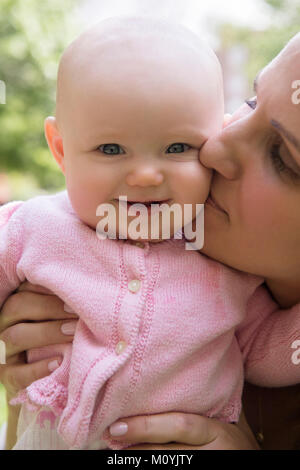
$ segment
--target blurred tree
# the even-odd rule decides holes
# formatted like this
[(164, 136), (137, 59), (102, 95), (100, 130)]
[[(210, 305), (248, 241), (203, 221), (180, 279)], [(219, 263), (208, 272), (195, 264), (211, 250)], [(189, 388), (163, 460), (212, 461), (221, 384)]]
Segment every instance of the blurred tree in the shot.
[[(300, 4), (299, 0), (262, 0), (269, 8), (269, 12), (272, 26), (261, 31), (249, 28), (242, 27), (238, 27), (228, 24), (222, 25), (220, 29), (220, 33), (222, 44), (226, 47), (230, 47), (236, 44), (241, 44), (247, 47), (248, 53), (247, 68), (246, 72), (252, 87), (253, 80), (257, 73), (277, 55), (284, 46), (296, 33), (300, 31)], [(253, 26), (255, 26), (255, 18), (253, 18)]]
[(32, 181), (36, 181), (41, 188), (50, 189), (56, 189), (62, 187), (64, 180), (50, 154), (43, 133), (43, 123), (46, 116), (54, 113), (55, 99), (55, 84), (58, 61), (63, 50), (75, 35), (76, 21), (72, 11), (78, 4), (80, 0), (25, 0), (1, 0), (0, 7), (0, 79), (6, 83), (6, 104), (0, 104), (0, 172), (4, 170), (16, 174), (29, 174)]
[[(6, 83), (6, 104), (0, 104), (0, 173), (6, 171), (13, 175), (13, 197), (23, 197), (23, 194), (31, 195), (32, 188), (37, 185), (45, 190), (57, 190), (63, 186), (64, 180), (47, 147), (43, 132), (43, 121), (46, 116), (54, 113), (55, 99), (55, 82), (59, 57), (66, 46), (77, 34), (78, 29), (73, 11), (82, 0), (0, 0), (0, 79)], [(286, 42), (299, 30), (300, 20), (300, 0), (262, 0), (269, 8), (273, 26), (260, 32), (250, 28), (240, 28), (230, 25), (221, 25), (220, 32), (222, 43), (228, 47), (237, 44), (244, 44), (248, 50), (247, 73), (251, 84), (256, 73), (270, 61), (281, 49)], [(255, 17), (252, 24), (255, 26)]]

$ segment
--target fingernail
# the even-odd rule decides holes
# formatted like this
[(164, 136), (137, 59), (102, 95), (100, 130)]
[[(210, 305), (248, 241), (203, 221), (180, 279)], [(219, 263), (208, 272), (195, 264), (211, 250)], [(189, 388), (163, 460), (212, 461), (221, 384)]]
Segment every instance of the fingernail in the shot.
[(63, 334), (68, 335), (73, 335), (75, 332), (76, 327), (77, 323), (76, 321), (72, 321), (74, 322), (63, 323), (61, 327), (61, 330)]
[(128, 425), (124, 422), (119, 422), (110, 426), (109, 431), (111, 435), (112, 436), (116, 437), (121, 436), (127, 433), (128, 429)]
[(57, 369), (60, 365), (59, 361), (58, 360), (54, 360), (52, 361), (48, 364), (48, 368), (50, 372), (52, 372)]

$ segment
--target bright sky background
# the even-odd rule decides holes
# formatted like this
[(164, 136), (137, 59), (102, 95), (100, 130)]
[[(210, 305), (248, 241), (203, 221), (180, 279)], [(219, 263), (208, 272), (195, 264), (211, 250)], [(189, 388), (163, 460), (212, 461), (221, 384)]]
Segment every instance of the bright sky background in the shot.
[(198, 32), (200, 31), (210, 43), (215, 41), (214, 30), (215, 25), (219, 22), (230, 22), (241, 25), (248, 25), (256, 29), (263, 29), (270, 23), (270, 8), (261, 0), (86, 0), (85, 5), (80, 8), (80, 16), (83, 21), (85, 26), (92, 24), (104, 18), (111, 16), (127, 14), (137, 14), (164, 17), (183, 23)]

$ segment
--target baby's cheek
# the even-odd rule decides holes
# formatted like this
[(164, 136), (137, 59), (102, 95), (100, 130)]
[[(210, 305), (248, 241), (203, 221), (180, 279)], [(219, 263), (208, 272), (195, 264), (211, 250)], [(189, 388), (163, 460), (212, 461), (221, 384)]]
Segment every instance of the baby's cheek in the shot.
[(71, 203), (78, 217), (84, 222), (90, 225), (94, 222), (96, 214), (96, 210), (92, 201), (87, 192), (80, 191), (78, 187), (75, 191), (69, 187), (68, 192)]
[(103, 202), (103, 197), (100, 184), (94, 185), (93, 182), (84, 178), (70, 178), (67, 182), (67, 188), (70, 200), (73, 207), (78, 216), (82, 221), (90, 226), (96, 226), (97, 222), (96, 210), (99, 204)]
[(207, 199), (210, 192), (210, 188), (212, 179), (213, 171), (201, 165), (200, 174), (201, 172), (201, 182), (200, 187), (201, 193), (200, 197), (201, 199), (200, 203), (205, 203), (206, 199)]
[(196, 203), (200, 204), (204, 204), (208, 196), (210, 191), (210, 187), (212, 176), (212, 170), (205, 167), (198, 161), (190, 170), (188, 178), (187, 177), (185, 186), (186, 190), (186, 193), (190, 200)]

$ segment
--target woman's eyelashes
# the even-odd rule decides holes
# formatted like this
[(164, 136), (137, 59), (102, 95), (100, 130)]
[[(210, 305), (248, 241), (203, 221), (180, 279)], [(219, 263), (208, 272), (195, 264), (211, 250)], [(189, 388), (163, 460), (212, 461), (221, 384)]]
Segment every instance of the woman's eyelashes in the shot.
[[(282, 139), (277, 137), (275, 142), (272, 143), (269, 152), (272, 164), (277, 173), (286, 175), (295, 181), (300, 181), (300, 175), (296, 173), (293, 169), (286, 164), (284, 159), (281, 154), (281, 150), (283, 143)], [(257, 106), (257, 97), (244, 101), (251, 109), (255, 110)]]
[(296, 181), (300, 181), (300, 175), (298, 174), (291, 168), (287, 165), (281, 155), (280, 151), (282, 144), (282, 142), (277, 141), (272, 144), (270, 151), (271, 160), (273, 165), (275, 169), (278, 173), (282, 173), (288, 176), (292, 179)]
[(275, 143), (273, 143), (270, 150), (271, 159), (274, 167), (278, 172), (283, 172), (289, 169), (284, 162), (280, 154), (280, 151), (281, 143), (277, 142)]
[(257, 105), (257, 99), (256, 97), (249, 100), (246, 100), (245, 102), (251, 109), (255, 110)]

